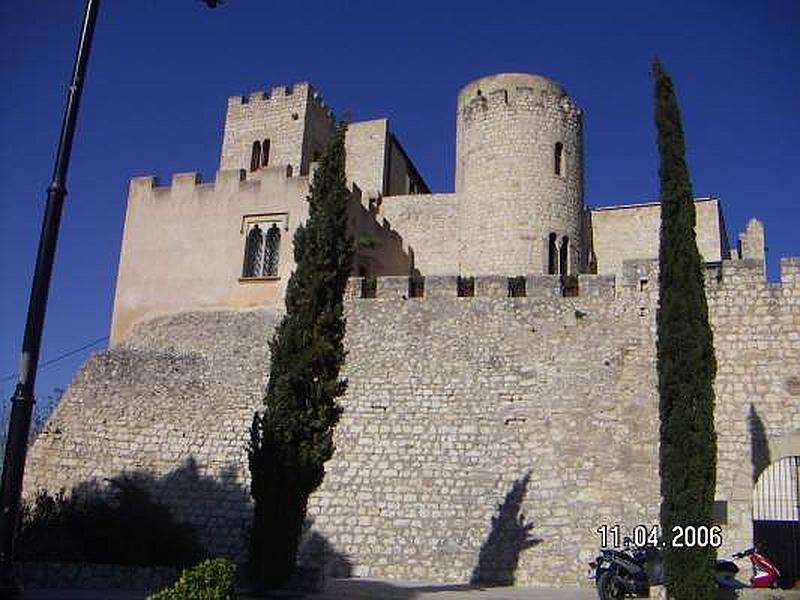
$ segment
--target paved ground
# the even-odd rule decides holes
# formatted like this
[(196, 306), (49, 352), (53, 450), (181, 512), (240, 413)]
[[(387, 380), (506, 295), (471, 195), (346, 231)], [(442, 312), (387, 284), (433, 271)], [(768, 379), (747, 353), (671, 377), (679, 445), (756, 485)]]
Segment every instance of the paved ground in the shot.
[[(439, 585), (354, 578), (352, 579), (331, 581), (323, 593), (306, 595), (286, 593), (271, 595), (267, 598), (278, 600), (461, 600), (596, 600), (597, 596), (593, 589), (522, 588), (518, 587), (490, 588), (471, 588), (465, 585)], [(143, 600), (146, 594), (139, 592), (124, 592), (104, 590), (81, 591), (61, 590), (27, 590), (22, 597), (25, 600)], [(244, 599), (256, 598), (245, 596)]]
[[(437, 585), (369, 579), (355, 578), (330, 582), (324, 593), (303, 595), (285, 592), (268, 596), (268, 600), (598, 600), (594, 588), (531, 588), (513, 587), (491, 588), (472, 588), (462, 585)], [(57, 590), (29, 590), (21, 597), (25, 600), (144, 600), (144, 593), (105, 590), (83, 591)], [(787, 591), (773, 590), (742, 590), (740, 600), (800, 600), (800, 590)], [(242, 596), (242, 600), (256, 600), (256, 596)]]

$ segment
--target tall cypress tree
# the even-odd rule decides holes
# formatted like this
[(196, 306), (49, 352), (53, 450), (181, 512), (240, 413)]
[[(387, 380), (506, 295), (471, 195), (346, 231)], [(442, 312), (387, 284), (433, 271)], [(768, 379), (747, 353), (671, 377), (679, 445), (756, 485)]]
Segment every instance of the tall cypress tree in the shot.
[[(716, 479), (716, 436), (714, 428), (714, 383), (716, 363), (704, 287), (703, 263), (695, 242), (695, 212), (691, 182), (685, 159), (685, 144), (680, 113), (672, 81), (657, 58), (653, 65), (655, 84), (655, 117), (658, 134), (661, 216), (659, 263), (659, 306), (657, 314), (657, 356), (660, 420), (661, 523), (666, 540), (672, 540), (675, 526), (711, 526)], [(677, 548), (668, 543), (665, 553), (669, 595), (677, 600), (712, 600), (716, 588), (713, 576), (716, 552), (713, 547)]]
[(346, 382), (338, 377), (345, 357), (343, 345), (345, 322), (343, 315), (343, 294), (351, 270), (353, 243), (347, 232), (347, 205), (350, 194), (346, 187), (344, 142), (346, 125), (341, 123), (331, 140), (314, 175), (309, 198), (309, 215), (305, 225), (299, 227), (294, 238), (295, 270), (289, 280), (286, 295), (286, 313), (271, 342), (271, 371), (262, 414), (255, 413), (251, 428), (248, 452), (254, 512), (250, 543), (249, 569), (252, 580), (263, 587), (274, 587), (286, 582), (293, 569), (309, 497), (324, 479), (324, 464), (333, 454), (333, 431), (342, 411), (336, 400), (345, 392)]

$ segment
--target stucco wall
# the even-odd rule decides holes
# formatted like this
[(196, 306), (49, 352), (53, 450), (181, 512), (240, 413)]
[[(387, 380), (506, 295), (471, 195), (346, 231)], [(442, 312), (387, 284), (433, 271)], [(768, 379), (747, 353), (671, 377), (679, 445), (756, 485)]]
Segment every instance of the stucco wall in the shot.
[[(136, 178), (131, 182), (118, 275), (112, 329), (112, 343), (116, 342), (140, 319), (166, 313), (209, 307), (245, 307), (279, 303), (289, 275), (294, 267), (291, 240), (298, 225), (307, 215), (306, 195), (308, 178), (286, 177), (285, 168), (269, 167), (252, 174), (245, 180), (243, 171), (220, 171), (214, 183), (202, 184), (195, 173), (176, 175), (170, 187), (158, 187), (153, 177)], [(246, 231), (244, 218), (264, 214), (281, 224), (281, 252), (277, 279), (241, 282)]]

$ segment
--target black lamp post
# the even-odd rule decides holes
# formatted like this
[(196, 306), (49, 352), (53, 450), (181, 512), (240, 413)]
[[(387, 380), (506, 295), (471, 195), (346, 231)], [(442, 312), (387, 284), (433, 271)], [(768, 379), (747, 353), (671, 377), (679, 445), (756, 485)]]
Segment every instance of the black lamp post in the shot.
[(14, 546), (19, 514), (23, 478), (31, 418), (34, 402), (34, 389), (47, 301), (64, 198), (66, 194), (66, 180), (84, 78), (100, 0), (87, 0), (85, 13), (63, 120), (52, 181), (47, 189), (47, 199), (30, 298), (19, 369), (19, 378), (12, 400), (12, 409), (5, 452), (0, 498), (0, 596), (20, 590), (13, 572)]

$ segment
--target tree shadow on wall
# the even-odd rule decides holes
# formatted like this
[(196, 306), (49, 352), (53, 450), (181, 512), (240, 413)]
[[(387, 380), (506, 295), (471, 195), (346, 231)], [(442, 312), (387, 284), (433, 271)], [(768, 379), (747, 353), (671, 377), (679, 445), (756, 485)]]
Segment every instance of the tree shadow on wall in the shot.
[(188, 566), (206, 555), (222, 556), (240, 562), (250, 510), (249, 492), (236, 482), (236, 469), (232, 465), (224, 468), (218, 477), (204, 474), (194, 458), (190, 457), (178, 467), (160, 477), (146, 470), (123, 471), (113, 477), (80, 482), (69, 491), (37, 490), (37, 500), (28, 501), (19, 542), (19, 555), (21, 560)]
[(533, 522), (526, 522), (526, 518), (521, 509), (530, 479), (530, 470), (522, 478), (515, 480), (504, 500), (498, 507), (496, 514), (492, 518), (491, 529), (479, 552), (478, 562), (471, 575), (470, 583), (474, 585), (480, 584), (497, 585), (513, 585), (521, 552), (543, 541), (529, 534), (533, 528)]
[(333, 578), (348, 578), (352, 576), (353, 566), (348, 557), (336, 550), (329, 540), (317, 530), (312, 530), (313, 518), (309, 517), (305, 521), (301, 540), (299, 546), (294, 571), (287, 587), (291, 589), (312, 592), (318, 592), (323, 590), (327, 581)]
[(766, 429), (762, 420), (751, 402), (748, 418), (748, 427), (750, 435), (751, 445), (752, 481), (756, 483), (759, 476), (770, 463), (771, 461), (767, 438)]

